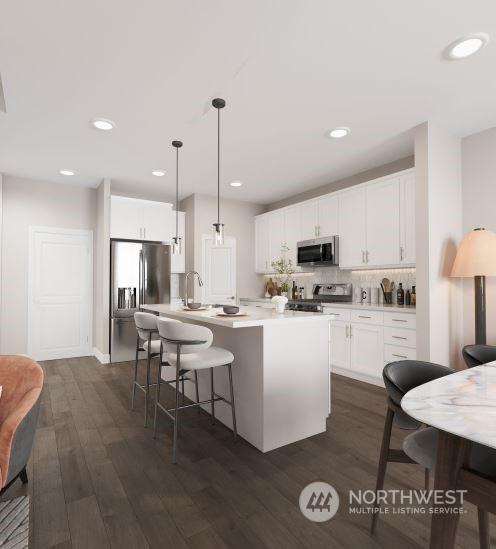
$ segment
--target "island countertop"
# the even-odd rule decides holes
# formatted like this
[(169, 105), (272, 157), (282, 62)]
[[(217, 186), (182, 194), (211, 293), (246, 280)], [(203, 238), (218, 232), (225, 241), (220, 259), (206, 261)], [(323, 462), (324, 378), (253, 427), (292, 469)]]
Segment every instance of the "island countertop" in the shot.
[(181, 320), (188, 320), (201, 322), (231, 328), (244, 328), (248, 327), (287, 323), (321, 321), (328, 321), (333, 318), (332, 314), (309, 312), (289, 311), (287, 310), (283, 313), (278, 313), (273, 309), (265, 309), (252, 306), (240, 306), (240, 311), (247, 314), (243, 316), (217, 316), (217, 313), (222, 312), (222, 308), (212, 308), (207, 310), (197, 311), (186, 310), (183, 306), (168, 304), (145, 304), (140, 307), (144, 310), (153, 312)]

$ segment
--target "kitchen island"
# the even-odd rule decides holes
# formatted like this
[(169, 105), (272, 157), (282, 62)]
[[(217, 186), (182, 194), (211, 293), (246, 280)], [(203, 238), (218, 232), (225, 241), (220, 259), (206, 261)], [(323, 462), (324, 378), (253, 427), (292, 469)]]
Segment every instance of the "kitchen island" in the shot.
[[(251, 307), (241, 307), (239, 311), (247, 314), (243, 316), (229, 317), (216, 316), (223, 309), (212, 309), (204, 311), (188, 311), (173, 304), (144, 305), (143, 309), (167, 317), (205, 326), (211, 329), (214, 335), (214, 345), (230, 350), (235, 356), (233, 372), (238, 434), (261, 451), (266, 452), (325, 431), (327, 417), (330, 412), (329, 323), (333, 316), (320, 313), (295, 312), (287, 311), (278, 315), (274, 310)], [(226, 368), (215, 368), (214, 373), (215, 392), (225, 398), (229, 397), (228, 373)], [(231, 411), (229, 406), (220, 400), (215, 410), (216, 418), (232, 429)], [(208, 371), (199, 371), (200, 401), (210, 397), (210, 385)], [(176, 376), (172, 368), (164, 368), (164, 379), (171, 379)], [(193, 383), (185, 391), (188, 398), (195, 400)], [(204, 406), (205, 411), (209, 412), (209, 406)]]

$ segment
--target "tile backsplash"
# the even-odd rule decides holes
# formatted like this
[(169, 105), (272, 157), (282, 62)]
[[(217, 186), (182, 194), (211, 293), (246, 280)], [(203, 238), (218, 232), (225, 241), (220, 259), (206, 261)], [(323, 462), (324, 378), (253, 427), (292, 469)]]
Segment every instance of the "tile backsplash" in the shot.
[[(405, 291), (412, 288), (416, 283), (416, 268), (397, 269), (359, 270), (352, 271), (326, 267), (328, 268), (316, 268), (313, 272), (301, 273), (295, 273), (294, 278), (298, 286), (304, 286), (306, 297), (311, 297), (312, 288), (313, 284), (320, 283), (352, 283), (354, 287), (380, 288), (380, 283), (383, 278), (387, 278), (395, 283), (395, 291), (401, 282)], [(396, 303), (396, 292), (393, 292), (393, 303)], [(381, 304), (382, 302), (382, 291), (379, 291), (379, 298)]]

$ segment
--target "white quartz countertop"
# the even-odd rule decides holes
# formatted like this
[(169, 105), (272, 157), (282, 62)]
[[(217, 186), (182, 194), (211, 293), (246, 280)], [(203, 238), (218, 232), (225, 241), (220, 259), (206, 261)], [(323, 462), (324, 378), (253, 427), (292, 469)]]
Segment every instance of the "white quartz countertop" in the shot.
[(457, 372), (429, 382), (411, 390), (404, 396), (401, 402), (401, 407), (407, 414), (420, 422), (461, 437), (496, 449), (496, 361), (488, 364)]
[[(392, 304), (380, 304), (376, 305), (344, 302), (327, 303), (316, 300), (316, 303), (322, 303), (324, 307), (342, 308), (346, 308), (360, 310), (383, 311), (404, 312), (402, 313), (415, 314), (416, 312), (416, 308), (411, 306), (400, 306)], [(240, 303), (247, 302), (251, 302), (270, 303), (271, 298), (240, 298)], [(294, 303), (299, 301), (289, 300)], [(309, 301), (300, 301), (304, 303)]]
[(214, 308), (202, 311), (192, 311), (184, 310), (183, 306), (172, 305), (168, 304), (156, 304), (154, 305), (143, 305), (141, 309), (158, 313), (165, 316), (185, 321), (189, 320), (212, 324), (230, 328), (241, 328), (259, 326), (276, 323), (328, 321), (332, 318), (332, 314), (286, 311), (280, 314), (273, 309), (266, 309), (250, 306), (240, 306), (240, 311), (247, 314), (244, 316), (217, 316), (217, 313), (222, 312), (222, 308)]

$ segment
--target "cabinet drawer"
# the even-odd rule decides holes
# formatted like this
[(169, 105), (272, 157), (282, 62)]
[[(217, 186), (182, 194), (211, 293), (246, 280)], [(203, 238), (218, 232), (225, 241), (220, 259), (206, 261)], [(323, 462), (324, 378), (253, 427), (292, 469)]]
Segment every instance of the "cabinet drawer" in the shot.
[(351, 310), (351, 321), (357, 323), (368, 324), (383, 325), (383, 313), (378, 311), (374, 311), (366, 310), (363, 311), (359, 310)]
[(416, 330), (388, 327), (384, 327), (384, 343), (393, 345), (398, 346), (416, 348)]
[(385, 364), (392, 362), (403, 360), (416, 360), (416, 351), (415, 349), (386, 344), (384, 347), (384, 360)]
[(416, 315), (412, 314), (404, 313), (384, 312), (384, 325), (392, 327), (407, 328), (416, 329)]
[(324, 313), (329, 314), (334, 314), (335, 316), (335, 320), (344, 321), (350, 321), (351, 315), (351, 310), (346, 309), (342, 308), (338, 308), (325, 306), (323, 308)]

